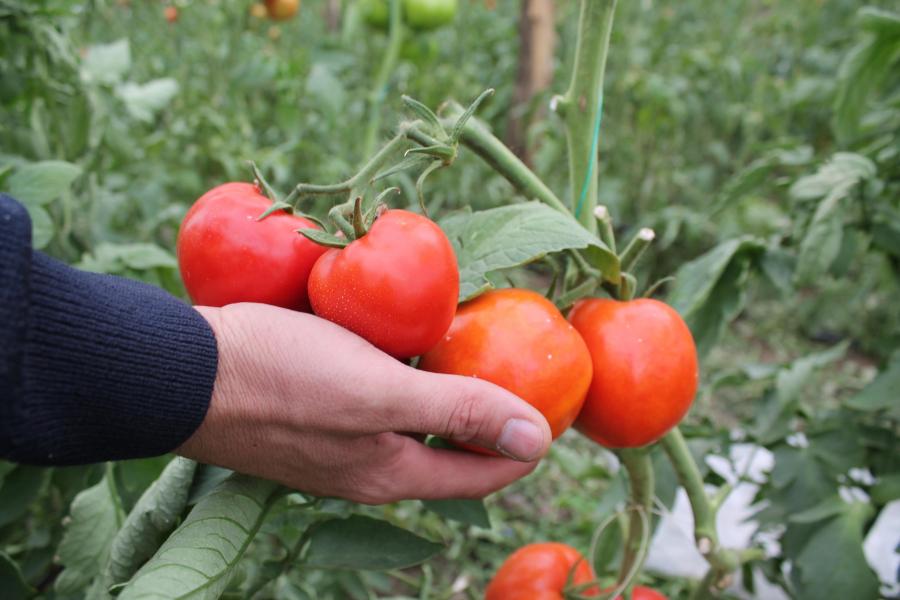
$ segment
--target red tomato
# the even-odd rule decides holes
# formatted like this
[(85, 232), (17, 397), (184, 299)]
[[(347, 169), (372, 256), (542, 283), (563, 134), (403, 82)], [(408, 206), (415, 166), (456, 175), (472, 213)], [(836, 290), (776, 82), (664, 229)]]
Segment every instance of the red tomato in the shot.
[(167, 6), (164, 11), (164, 17), (169, 23), (173, 23), (177, 21), (179, 14), (177, 7), (173, 6)]
[(594, 368), (594, 374), (586, 400), (575, 424), (576, 429), (599, 444), (611, 448), (640, 447), (657, 441), (681, 421), (693, 402), (699, 382), (697, 352), (690, 331), (678, 313), (664, 303), (650, 299), (622, 302), (605, 299), (592, 298), (576, 302), (568, 318), (581, 335), (589, 348)]
[(397, 358), (408, 358), (420, 355), (431, 349), (444, 335), (452, 322), (459, 294), (459, 273), (453, 248), (443, 231), (428, 218), (407, 211), (394, 209), (386, 211), (375, 220), (367, 234), (344, 248), (328, 250), (314, 266), (309, 282), (310, 301), (316, 315), (338, 324), (364, 338), (383, 351)]
[(311, 221), (278, 210), (261, 221), (255, 220), (273, 204), (254, 185), (239, 182), (221, 185), (204, 194), (187, 213), (178, 234), (177, 251), (179, 267), (188, 294), (196, 304), (217, 307), (240, 302), (262, 303), (305, 312), (312, 312), (306, 287), (315, 262), (327, 250), (294, 231), (301, 228), (316, 228)]
[[(554, 440), (563, 433), (574, 421), (583, 403), (591, 380), (592, 370), (590, 355), (584, 341), (551, 302), (537, 293), (527, 290), (508, 288), (489, 292), (460, 305), (450, 328), (438, 344), (420, 359), (419, 368), (426, 371), (475, 377), (494, 383), (517, 395), (539, 410), (548, 421)], [(471, 449), (488, 452), (483, 449), (466, 445)]]
[[(487, 588), (484, 600), (563, 600), (562, 590), (568, 585), (570, 573), (575, 566), (572, 585), (588, 583), (595, 579), (592, 568), (578, 551), (564, 544), (551, 542), (530, 544), (519, 549), (508, 558), (498, 570)], [(598, 587), (594, 586), (580, 593), (587, 596), (599, 595)]]
[[(632, 600), (667, 600), (666, 597), (652, 589), (640, 586), (633, 587)], [(622, 600), (622, 596), (618, 596), (614, 600)], [(610, 591), (612, 590), (604, 590), (604, 592)]]

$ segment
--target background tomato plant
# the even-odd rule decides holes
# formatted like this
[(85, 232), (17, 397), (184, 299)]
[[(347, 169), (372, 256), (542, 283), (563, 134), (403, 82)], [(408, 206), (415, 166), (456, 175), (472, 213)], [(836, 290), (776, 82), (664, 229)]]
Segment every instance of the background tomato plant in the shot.
[[(759, 597), (834, 598), (897, 596), (896, 519), (898, 492), (897, 391), (900, 374), (898, 139), (897, 19), (848, 0), (784, 2), (692, 1), (620, 3), (613, 29), (598, 150), (599, 201), (609, 209), (618, 238), (627, 240), (642, 226), (658, 234), (634, 273), (643, 283), (675, 273), (678, 279), (658, 292), (690, 325), (701, 359), (700, 392), (683, 430), (705, 483), (766, 504), (740, 541), (779, 539), (766, 561), (740, 574)], [(339, 181), (367, 158), (359, 142), (375, 73), (389, 41), (386, 36), (365, 34), (348, 2), (337, 29), (327, 27), (331, 3), (307, 2), (271, 36), (271, 23), (249, 17), (249, 1), (176, 1), (178, 21), (167, 23), (159, 2), (0, 1), (0, 187), (26, 203), (35, 225), (35, 246), (80, 268), (143, 279), (185, 297), (173, 257), (178, 226), (194, 199), (224, 181), (250, 181), (244, 161), (252, 157), (275, 185)], [(534, 474), (480, 505), (407, 502), (375, 509), (326, 500), (298, 510), (302, 497), (274, 498), (265, 486), (251, 491), (273, 507), (224, 591), (236, 597), (269, 580), (265, 593), (278, 598), (481, 595), (494, 571), (513, 550), (533, 541), (563, 541), (586, 553), (591, 533), (627, 496), (627, 478), (617, 459), (572, 432), (563, 436)], [(99, 568), (76, 561), (85, 549), (103, 551), (126, 512), (170, 462), (164, 459), (55, 470), (0, 464), (0, 589), (14, 597), (83, 595)], [(477, 114), (502, 140), (507, 138), (518, 55), (519, 2), (461, 3), (454, 25), (437, 30), (438, 56), (426, 64), (401, 60), (390, 77), (378, 135), (388, 137), (402, 114), (401, 92), (434, 108), (449, 98), (468, 101), (490, 86), (497, 91)], [(436, 172), (427, 182), (426, 207), (458, 245), (464, 291), (487, 283), (546, 290), (554, 276), (551, 262), (519, 266), (528, 240), (502, 236), (507, 218), (483, 216), (486, 209), (505, 211), (517, 191), (471, 153), (462, 150), (453, 167)], [(534, 172), (560, 195), (569, 190), (561, 117), (545, 110), (553, 93), (564, 91), (575, 50), (578, 3), (555, 5), (556, 64), (550, 85), (517, 110), (530, 118), (525, 138)], [(706, 570), (683, 525), (683, 496), (661, 448), (649, 452), (656, 470), (655, 496), (677, 519), (659, 517), (644, 582), (672, 599), (687, 598)], [(345, 557), (374, 538), (399, 536), (413, 552), (390, 563), (354, 565), (384, 571), (321, 570), (337, 564), (320, 552), (305, 569), (283, 570), (288, 551), (312, 519), (320, 540), (343, 540)], [(216, 507), (208, 493), (225, 473), (202, 466), (172, 519), (185, 518), (190, 506)], [(622, 530), (607, 528), (594, 561), (598, 573), (616, 572)], [(403, 192), (391, 205), (418, 211), (414, 176), (404, 170), (384, 180)], [(185, 467), (173, 462), (166, 493), (184, 490)], [(497, 244), (477, 245), (465, 234), (472, 221)], [(419, 568), (399, 570), (436, 551), (433, 540), (445, 541), (446, 551)], [(332, 199), (317, 196), (303, 208), (321, 215)], [(105, 527), (88, 534), (84, 524), (99, 516)], [(740, 513), (741, 506), (726, 503), (719, 517)], [(682, 548), (668, 532), (681, 522)], [(404, 538), (400, 528), (412, 529), (428, 540)], [(450, 213), (468, 205), (476, 212), (469, 218)], [(498, 247), (521, 258), (499, 261)], [(343, 522), (360, 535), (348, 541)], [(896, 11), (887, 1), (864, 4)], [(485, 273), (471, 271), (484, 258)]]

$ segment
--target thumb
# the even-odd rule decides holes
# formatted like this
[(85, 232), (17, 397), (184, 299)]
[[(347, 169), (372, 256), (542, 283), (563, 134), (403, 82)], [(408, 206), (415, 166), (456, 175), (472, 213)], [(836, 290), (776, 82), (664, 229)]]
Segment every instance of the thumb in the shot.
[(522, 399), (494, 384), (473, 378), (416, 371), (416, 375), (408, 379), (399, 396), (393, 396), (401, 405), (395, 415), (406, 414), (404, 430), (435, 435), (459, 442), (472, 444), (492, 450), (516, 460), (529, 462), (540, 459), (549, 449), (552, 439), (549, 425), (541, 413)]

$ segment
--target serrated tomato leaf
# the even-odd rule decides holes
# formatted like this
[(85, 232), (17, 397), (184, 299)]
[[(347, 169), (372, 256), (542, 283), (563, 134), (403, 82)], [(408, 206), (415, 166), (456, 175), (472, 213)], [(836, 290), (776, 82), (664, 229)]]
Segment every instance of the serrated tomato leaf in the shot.
[(486, 272), (514, 267), (533, 261), (550, 253), (568, 249), (586, 249), (590, 260), (602, 270), (606, 278), (614, 282), (620, 281), (619, 259), (600, 240), (572, 219), (539, 202), (529, 202), (472, 213), (468, 210), (449, 215), (438, 223), (453, 244), (460, 270), (460, 301), (472, 298), (491, 287), (485, 276)]
[(150, 560), (135, 575), (119, 595), (119, 600), (135, 600), (141, 598), (218, 598), (227, 585), (229, 578), (262, 524), (269, 509), (284, 488), (276, 483), (236, 473), (220, 484), (197, 504), (179, 528), (171, 535)]
[(309, 532), (310, 544), (303, 560), (303, 566), (310, 568), (374, 570), (390, 570), (410, 567), (421, 563), (447, 547), (443, 544), (432, 542), (385, 521), (359, 515), (352, 515), (346, 519), (333, 519), (314, 524)]

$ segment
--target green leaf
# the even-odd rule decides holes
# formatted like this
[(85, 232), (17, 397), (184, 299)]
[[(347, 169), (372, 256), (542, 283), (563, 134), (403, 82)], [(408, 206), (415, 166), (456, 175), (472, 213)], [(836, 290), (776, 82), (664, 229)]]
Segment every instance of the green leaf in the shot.
[(758, 261), (760, 270), (779, 292), (786, 296), (790, 295), (794, 291), (793, 278), (796, 262), (796, 258), (793, 254), (782, 248), (778, 247), (768, 246)]
[(867, 102), (872, 91), (882, 85), (892, 66), (900, 54), (900, 34), (898, 30), (899, 14), (871, 7), (863, 7), (857, 15), (861, 26), (875, 34), (875, 36), (853, 47), (845, 56), (839, 67), (837, 77), (837, 93), (835, 103), (835, 130), (839, 138), (846, 140), (854, 135), (859, 127), (860, 117), (867, 106)]
[(310, 544), (302, 565), (309, 568), (375, 570), (390, 570), (410, 567), (421, 563), (446, 548), (444, 544), (432, 542), (384, 521), (353, 514), (347, 520), (333, 519), (315, 524), (309, 529)]
[(344, 248), (351, 242), (345, 237), (338, 237), (329, 233), (315, 229), (301, 229), (295, 230), (315, 243), (324, 246), (334, 248)]
[(25, 205), (30, 217), (32, 225), (32, 245), (34, 249), (43, 249), (52, 239), (56, 232), (55, 226), (48, 212), (43, 208), (39, 206), (30, 204)]
[(738, 316), (746, 303), (746, 287), (749, 276), (751, 262), (746, 255), (738, 254), (729, 264), (718, 280), (701, 308), (684, 316), (685, 322), (688, 326), (694, 339), (699, 357), (705, 356), (714, 347), (728, 323)]
[(808, 509), (789, 516), (789, 521), (797, 523), (813, 523), (836, 516), (846, 510), (847, 503), (838, 495), (836, 494), (827, 498), (818, 504)]
[(513, 267), (539, 259), (549, 253), (572, 248), (587, 248), (606, 268), (604, 275), (615, 282), (620, 279), (618, 259), (601, 241), (570, 218), (539, 202), (530, 202), (473, 213), (467, 210), (449, 215), (438, 222), (453, 244), (460, 270), (460, 301), (469, 299), (490, 288), (485, 274), (491, 271)]
[(171, 78), (159, 78), (143, 84), (137, 84), (130, 82), (117, 86), (116, 93), (123, 102), (128, 112), (134, 119), (148, 123), (152, 123), (158, 113), (167, 107), (178, 93), (180, 88), (178, 82)]
[(833, 189), (819, 204), (800, 246), (794, 278), (799, 286), (813, 284), (827, 273), (833, 263), (840, 253), (842, 245), (843, 223), (846, 206), (845, 199), (853, 182), (843, 184)]
[(4, 481), (7, 475), (15, 470), (17, 466), (15, 463), (0, 460), (0, 489), (2, 489)]
[(676, 280), (672, 287), (667, 300), (668, 304), (683, 316), (692, 314), (704, 305), (718, 282), (736, 254), (759, 247), (759, 243), (749, 236), (730, 240), (720, 244), (700, 257), (683, 265), (675, 275)]
[(776, 377), (776, 393), (780, 403), (784, 405), (797, 399), (804, 388), (816, 370), (843, 358), (851, 342), (847, 340), (839, 343), (824, 351), (807, 355), (796, 360), (787, 368), (779, 371)]
[[(6, 475), (3, 482), (2, 493), (0, 493), (0, 527), (13, 522), (25, 514), (31, 504), (45, 486), (52, 470), (46, 468), (23, 465), (17, 465), (14, 469), (6, 471)], [(7, 465), (11, 463), (3, 463)]]
[(80, 262), (73, 266), (82, 270), (101, 273), (114, 274), (119, 274), (126, 268), (137, 270), (147, 270), (157, 268), (177, 268), (177, 259), (168, 252), (155, 244), (147, 243), (125, 244), (113, 244), (104, 242), (96, 247), (93, 254), (85, 254)]
[(73, 501), (70, 512), (70, 521), (58, 550), (58, 561), (66, 567), (55, 582), (55, 590), (60, 594), (74, 594), (89, 585), (94, 578), (101, 574), (107, 563), (111, 546), (124, 518), (114, 483), (109, 471), (98, 484), (79, 493)]
[(450, 500), (438, 500), (422, 501), (423, 505), (429, 510), (445, 517), (453, 520), (487, 529), (491, 527), (490, 519), (483, 502), (479, 500), (466, 500), (452, 499)]
[(178, 598), (185, 599), (218, 598), (227, 585), (229, 578), (262, 524), (269, 509), (283, 488), (275, 483), (252, 477), (236, 474), (219, 485), (196, 505), (184, 522), (163, 544), (152, 559), (141, 568), (119, 595), (119, 600), (134, 600), (140, 598)]
[(900, 473), (892, 473), (892, 474), (880, 476), (876, 484), (870, 488), (869, 494), (874, 504), (884, 505), (895, 500), (900, 499)]
[(213, 489), (234, 473), (233, 471), (213, 465), (201, 465), (197, 470), (188, 495), (187, 504), (194, 505), (213, 491)]
[(82, 79), (89, 83), (114, 84), (120, 82), (131, 67), (130, 45), (128, 39), (123, 39), (107, 44), (100, 44), (89, 47), (82, 63), (81, 73)]
[(863, 390), (855, 396), (845, 401), (844, 405), (852, 409), (863, 411), (877, 411), (900, 406), (900, 354), (896, 354), (885, 369)]
[(777, 163), (770, 158), (762, 158), (753, 162), (739, 172), (729, 181), (725, 185), (714, 201), (710, 211), (710, 217), (729, 207), (763, 182)]
[(799, 202), (814, 200), (828, 196), (836, 189), (851, 186), (859, 181), (873, 178), (876, 173), (876, 166), (870, 159), (860, 154), (844, 152), (838, 152), (832, 156), (830, 160), (820, 166), (816, 173), (799, 179), (788, 190), (790, 198)]
[(8, 194), (26, 205), (42, 206), (56, 199), (66, 191), (74, 180), (78, 178), (83, 172), (82, 168), (74, 164), (63, 161), (45, 161), (29, 164), (18, 169), (8, 180)]
[(798, 583), (799, 599), (804, 600), (843, 600), (849, 598), (879, 598), (879, 581), (869, 565), (862, 550), (863, 528), (874, 512), (870, 505), (857, 502), (852, 504), (845, 504), (843, 511), (829, 522), (823, 525), (816, 524), (816, 530), (800, 553), (792, 557), (796, 574), (792, 574), (792, 580)]
[(4, 552), (0, 551), (0, 596), (5, 600), (26, 600), (37, 594), (37, 591), (28, 584), (19, 566)]
[(127, 582), (147, 560), (151, 558), (158, 549), (162, 539), (176, 526), (179, 517), (186, 504), (188, 495), (197, 466), (195, 461), (178, 457), (171, 461), (157, 480), (145, 491), (128, 516), (112, 543), (102, 589), (107, 591), (114, 585)]

